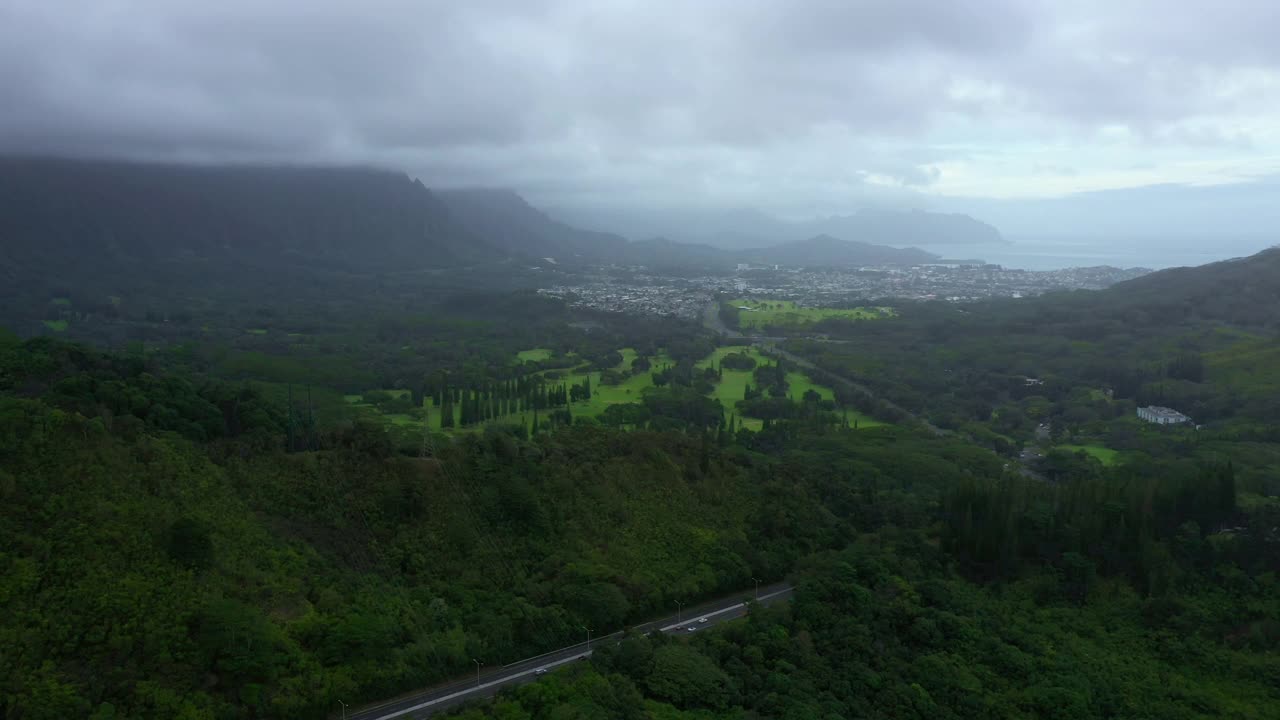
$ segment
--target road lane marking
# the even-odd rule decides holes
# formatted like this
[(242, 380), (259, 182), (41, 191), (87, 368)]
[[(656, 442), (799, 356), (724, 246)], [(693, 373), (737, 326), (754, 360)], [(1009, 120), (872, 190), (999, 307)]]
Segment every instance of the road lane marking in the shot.
[(594, 651), (589, 649), (580, 655), (549, 662), (544, 665), (504, 676), (504, 677), (449, 694), (445, 696), (424, 702), (408, 708), (375, 718), (374, 720), (387, 720), (405, 715), (443, 702), (479, 692), (481, 690), (501, 685), (517, 678), (536, 673), (538, 669), (548, 669), (575, 661), (591, 655)]
[[(448, 701), (474, 694), (484, 689), (496, 687), (525, 676), (536, 673), (540, 669), (548, 669), (579, 660), (592, 655), (594, 650), (586, 650), (581, 653), (525, 670), (506, 675), (500, 678), (467, 688), (391, 713), (374, 718), (371, 720), (390, 720)], [(747, 607), (744, 602), (697, 616), (709, 618)], [(757, 602), (767, 600), (791, 592), (794, 588), (785, 588), (759, 597)], [(684, 626), (688, 622), (696, 622), (696, 620), (679, 622), (658, 629), (661, 633)]]
[[(678, 622), (674, 624), (659, 628), (660, 632), (666, 632), (670, 630), (682, 627), (691, 622), (696, 623), (697, 619), (704, 617), (708, 618), (746, 607), (745, 602), (700, 615), (695, 619)], [(769, 599), (785, 593), (790, 592), (793, 588), (786, 588), (760, 597), (757, 602)]]

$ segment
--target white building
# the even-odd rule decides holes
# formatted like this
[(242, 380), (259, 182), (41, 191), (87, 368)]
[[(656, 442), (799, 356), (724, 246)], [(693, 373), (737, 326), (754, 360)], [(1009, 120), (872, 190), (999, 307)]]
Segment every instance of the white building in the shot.
[(1140, 419), (1149, 422), (1162, 425), (1170, 425), (1191, 422), (1191, 418), (1175, 410), (1166, 407), (1154, 406), (1143, 407), (1137, 408), (1137, 414)]

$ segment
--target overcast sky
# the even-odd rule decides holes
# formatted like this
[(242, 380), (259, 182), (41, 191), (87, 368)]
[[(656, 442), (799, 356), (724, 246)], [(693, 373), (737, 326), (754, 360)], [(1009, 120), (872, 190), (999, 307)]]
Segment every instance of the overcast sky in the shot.
[(450, 3), (419, 0), (0, 0), (0, 142), (4, 149), (210, 160), (370, 163), (404, 169), (430, 185), (501, 185), (550, 205), (752, 206), (787, 216), (847, 212), (868, 203), (889, 202), (961, 209), (965, 198), (1027, 201), (1153, 185), (1247, 185), (1280, 173), (1280, 1), (1251, 0), (958, 0), (873, 2), (809, 0), (458, 0)]

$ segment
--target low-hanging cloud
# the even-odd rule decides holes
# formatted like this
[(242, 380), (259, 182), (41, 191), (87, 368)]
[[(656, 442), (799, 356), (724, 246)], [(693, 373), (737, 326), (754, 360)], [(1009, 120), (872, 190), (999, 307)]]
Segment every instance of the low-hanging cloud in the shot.
[[(285, 0), (119, 0), (97, 3), (68, 0), (6, 0), (0, 11), (0, 150), (214, 161), (362, 163), (404, 168), (430, 184), (514, 186), (550, 203), (749, 204), (779, 211), (839, 211), (883, 190), (973, 196), (1052, 195), (1129, 183), (1112, 166), (1152, 162), (1152, 181), (1184, 182), (1177, 172), (1216, 152), (1223, 183), (1268, 173), (1280, 150), (1280, 52), (1269, 33), (1280, 25), (1276, 4), (1241, 0), (1210, 2), (1063, 3), (1046, 0), (902, 0), (895, 2), (748, 0), (657, 1), (470, 0), (466, 2)], [(1073, 171), (1037, 185), (1045, 167), (1067, 165)]]

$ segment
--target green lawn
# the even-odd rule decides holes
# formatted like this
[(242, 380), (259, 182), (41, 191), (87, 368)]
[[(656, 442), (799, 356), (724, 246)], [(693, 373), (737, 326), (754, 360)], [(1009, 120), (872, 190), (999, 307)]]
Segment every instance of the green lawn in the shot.
[(266, 335), (268, 332), (268, 330), (263, 328), (250, 328), (245, 330), (247, 333), (257, 335)]
[(1077, 451), (1082, 451), (1097, 459), (1104, 465), (1113, 465), (1117, 461), (1118, 451), (1096, 444), (1088, 444), (1086, 445), (1062, 445), (1056, 446), (1060, 449), (1076, 452)]
[[(747, 385), (754, 382), (753, 371), (723, 369), (721, 381), (711, 395), (723, 404), (727, 412), (735, 412), (736, 402), (743, 399)], [(815, 390), (822, 399), (834, 400), (834, 393), (831, 388), (815, 383), (802, 371), (792, 371), (787, 373), (788, 395), (798, 402), (809, 389)], [(745, 353), (755, 359), (759, 366), (773, 361), (753, 346), (728, 346), (719, 348), (697, 364), (698, 368), (719, 364), (725, 355), (736, 352)], [(881, 426), (885, 424), (850, 408), (847, 415), (851, 427), (856, 420), (859, 429)], [(763, 423), (759, 419), (743, 417), (745, 426), (754, 430), (759, 430)]]
[(59, 306), (70, 306), (71, 302), (69, 298), (63, 297), (56, 297), (51, 300), (51, 304)]
[(546, 348), (534, 348), (517, 352), (517, 360), (521, 362), (540, 362), (549, 359), (553, 354), (553, 350)]
[[(601, 372), (582, 365), (575, 369), (545, 371), (541, 373), (558, 373), (560, 377), (550, 382), (570, 386), (581, 383), (590, 376), (592, 395), (590, 400), (571, 403), (570, 410), (574, 416), (597, 417), (610, 405), (640, 402), (644, 390), (652, 386), (652, 373), (675, 361), (670, 356), (661, 353), (651, 358), (651, 370), (631, 375), (618, 385), (605, 385), (600, 382)], [(726, 370), (711, 395), (726, 408), (726, 414), (736, 414), (735, 404), (744, 397), (746, 386), (753, 381), (753, 371)], [(813, 388), (823, 399), (834, 399), (834, 393), (830, 388), (814, 383), (804, 372), (794, 371), (788, 373), (789, 395), (798, 401), (808, 389)], [(747, 346), (728, 346), (719, 348), (695, 365), (700, 368), (718, 366), (724, 356), (732, 352), (745, 352), (761, 364), (772, 362), (756, 348)], [(489, 422), (532, 425), (532, 410), (497, 417)], [(405, 414), (382, 414), (387, 421), (398, 426), (420, 426), (422, 421)], [(856, 420), (859, 428), (874, 427), (885, 424), (850, 409), (848, 416), (851, 427)], [(429, 397), (426, 401), (430, 427), (436, 430), (442, 429), (439, 410)], [(344, 395), (343, 399), (348, 405), (378, 414), (377, 409), (365, 403), (362, 395)], [(633, 348), (623, 348), (618, 351), (623, 359), (617, 369), (629, 372), (631, 363), (638, 355)], [(549, 358), (552, 352), (547, 349), (523, 350), (519, 355), (521, 360), (537, 360)], [(758, 418), (738, 417), (739, 425), (756, 431), (764, 424)], [(409, 394), (406, 389), (386, 389), (382, 391), (399, 396)], [(461, 409), (455, 405), (455, 425), (452, 431), (470, 430), (457, 427)]]
[(68, 321), (64, 320), (46, 320), (42, 323), (50, 329), (56, 332), (64, 332), (68, 326)]
[(803, 326), (829, 318), (862, 319), (870, 320), (891, 317), (896, 314), (892, 308), (886, 307), (827, 308), (800, 307), (794, 301), (737, 299), (729, 302), (736, 307), (751, 309), (739, 312), (739, 325), (743, 328), (760, 328), (771, 325), (794, 326)]
[[(833, 389), (814, 383), (804, 372), (792, 371), (787, 373), (787, 380), (789, 388), (789, 396), (796, 401), (800, 401), (809, 389), (815, 390), (822, 399), (835, 400)], [(848, 409), (839, 411), (843, 417), (847, 417), (850, 427), (862, 429), (884, 426), (885, 422), (877, 420), (849, 407)]]
[[(712, 396), (724, 406), (726, 414), (736, 414), (736, 402), (743, 399), (747, 385), (753, 383), (753, 371), (724, 369), (721, 380), (713, 391)], [(754, 358), (759, 366), (770, 361), (757, 348), (746, 346), (728, 346), (718, 348), (709, 356), (695, 365), (701, 368), (719, 364), (725, 355), (732, 353), (745, 353)], [(763, 426), (763, 420), (743, 416), (738, 418), (741, 426), (758, 432)]]

